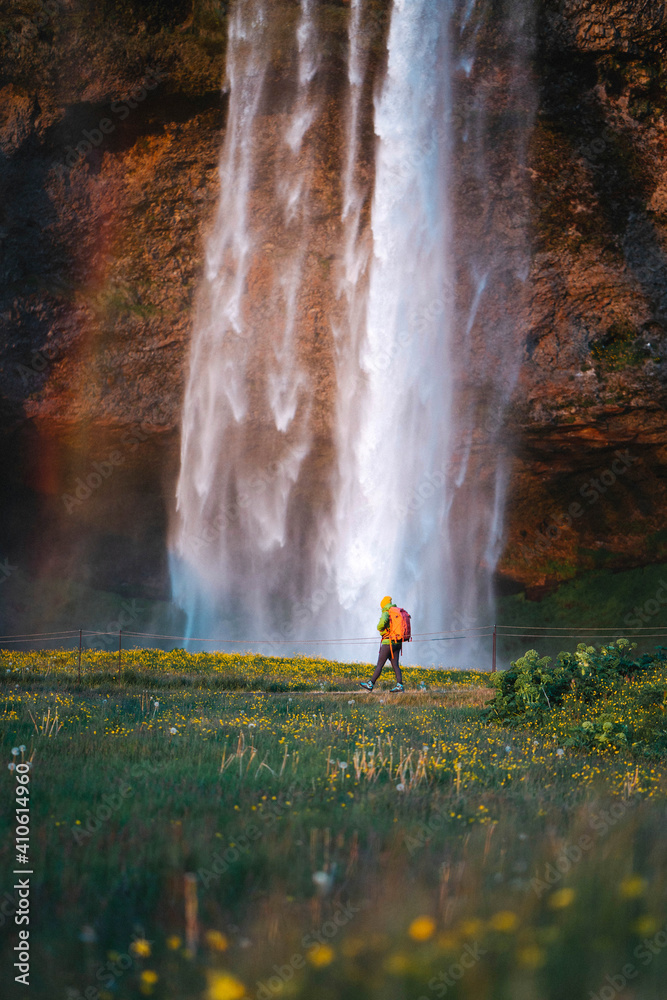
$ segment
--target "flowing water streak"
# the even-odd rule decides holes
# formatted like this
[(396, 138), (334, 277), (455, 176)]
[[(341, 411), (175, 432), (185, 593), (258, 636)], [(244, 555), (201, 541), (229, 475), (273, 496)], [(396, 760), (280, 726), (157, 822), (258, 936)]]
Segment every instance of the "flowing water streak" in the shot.
[[(363, 379), (353, 459), (346, 470), (342, 489), (353, 496), (339, 541), (337, 564), (338, 597), (342, 606), (360, 629), (375, 617), (379, 596), (394, 591), (406, 606), (419, 607), (422, 629), (440, 618), (446, 581), (433, 551), (447, 503), (442, 463), (450, 449), (451, 365), (449, 354), (449, 315), (441, 299), (450, 286), (447, 128), (438, 124), (446, 121), (449, 96), (448, 30), (449, 6), (436, 0), (395, 0), (390, 24), (387, 75), (374, 113), (377, 142), (375, 185), (371, 221), (373, 245), (365, 333), (360, 359)], [(433, 491), (433, 482), (439, 486), (408, 517), (407, 500)]]
[(328, 563), (325, 570), (329, 592), (336, 590), (336, 540), (342, 536), (354, 513), (354, 506), (357, 500), (354, 475), (355, 463), (355, 444), (360, 415), (359, 406), (365, 387), (365, 379), (361, 369), (360, 352), (365, 328), (367, 300), (367, 271), (370, 253), (370, 240), (361, 231), (363, 205), (368, 193), (359, 180), (361, 105), (368, 58), (362, 31), (364, 0), (351, 0), (348, 30), (347, 112), (346, 117), (341, 220), (343, 231), (342, 261), (336, 291), (338, 299), (343, 299), (344, 309), (332, 322), (335, 350), (337, 386), (336, 429), (338, 479), (334, 531), (327, 549)]
[(205, 274), (197, 308), (182, 416), (181, 465), (176, 494), (177, 507), (171, 554), (173, 593), (177, 602), (187, 611), (191, 625), (206, 605), (205, 588), (216, 583), (221, 568), (217, 556), (217, 542), (224, 527), (225, 513), (221, 506), (229, 480), (216, 457), (229, 428), (242, 422), (248, 410), (246, 367), (248, 355), (248, 331), (243, 309), (243, 293), (253, 249), (250, 213), (255, 121), (262, 97), (269, 57), (264, 6), (259, 2), (251, 4), (238, 3), (230, 17), (227, 59), (228, 122), (219, 165), (220, 195), (215, 223), (207, 246)]
[[(266, 616), (265, 593), (253, 586), (254, 574), (263, 570), (268, 592), (273, 567), (270, 553), (285, 544), (288, 500), (306, 451), (301, 440), (273, 442), (258, 430), (270, 391), (257, 358), (258, 332), (265, 319), (261, 310), (248, 301), (247, 286), (251, 273), (257, 275), (263, 234), (253, 202), (253, 188), (262, 134), (258, 130), (271, 54), (271, 39), (263, 0), (237, 3), (231, 13), (227, 57), (228, 119), (219, 168), (220, 194), (215, 224), (207, 246), (205, 275), (196, 313), (182, 421), (181, 469), (178, 483), (176, 521), (172, 536), (171, 564), (174, 599), (187, 611), (189, 632), (208, 634), (213, 629)], [(285, 427), (293, 418), (294, 401), (283, 398), (276, 424)], [(245, 460), (249, 451), (258, 456), (254, 466)], [(292, 321), (288, 302), (286, 326)]]
[[(300, 18), (296, 32), (298, 59), (296, 96), (283, 135), (284, 150), (279, 160), (279, 175), (277, 179), (277, 192), (286, 232), (291, 233), (290, 250), (281, 263), (278, 283), (285, 307), (283, 334), (281, 342), (273, 347), (274, 362), (268, 375), (268, 394), (277, 429), (285, 433), (294, 419), (300, 396), (306, 391), (308, 382), (305, 374), (296, 361), (294, 353), (304, 258), (308, 249), (309, 183), (313, 160), (304, 147), (304, 141), (316, 117), (317, 103), (312, 91), (320, 60), (316, 26), (314, 0), (300, 0)], [(302, 444), (305, 454), (306, 442), (304, 437)]]
[[(290, 582), (297, 578), (288, 541), (291, 495), (310, 447), (306, 374), (300, 368), (295, 346), (300, 321), (302, 266), (308, 240), (310, 154), (304, 141), (318, 110), (312, 92), (319, 61), (314, 0), (301, 0), (299, 22), (296, 27), (297, 85), (277, 142), (271, 129), (279, 116), (265, 113), (275, 90), (270, 78), (274, 42), (292, 8), (272, 9), (270, 22), (263, 0), (237, 0), (230, 17), (227, 65), (229, 104), (227, 128), (220, 161), (220, 197), (215, 223), (207, 249), (205, 278), (199, 296), (183, 412), (181, 464), (171, 550), (173, 598), (187, 611), (190, 634), (254, 634), (264, 632), (296, 597)], [(273, 160), (277, 170), (278, 201), (267, 192), (260, 169)], [(278, 239), (279, 253), (266, 252)]]
[[(504, 423), (522, 357), (524, 303), (529, 265), (526, 147), (534, 116), (534, 89), (530, 77), (533, 31), (531, 0), (449, 0), (445, 3), (393, 1), (387, 77), (376, 111), (377, 155), (372, 220), (373, 245), (366, 334), (360, 361), (367, 383), (357, 415), (355, 452), (342, 483), (337, 575), (341, 605), (366, 623), (374, 614), (379, 594), (389, 593), (414, 610), (419, 631), (477, 626), (493, 620), (493, 574), (502, 551), (504, 511), (509, 472)], [(474, 640), (416, 649), (418, 661), (469, 664), (489, 653)]]

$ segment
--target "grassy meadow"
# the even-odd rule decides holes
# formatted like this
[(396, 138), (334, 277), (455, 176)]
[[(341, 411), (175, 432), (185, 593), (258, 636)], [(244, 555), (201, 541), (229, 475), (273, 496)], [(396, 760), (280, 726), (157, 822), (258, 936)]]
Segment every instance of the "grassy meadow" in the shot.
[[(572, 691), (551, 714), (507, 720), (485, 706), (500, 694), (489, 675), (406, 670), (407, 693), (391, 696), (392, 671), (371, 696), (357, 688), (358, 665), (158, 652), (130, 651), (119, 674), (111, 653), (87, 653), (80, 683), (72, 653), (0, 653), (3, 767), (0, 909), (1, 995), (76, 1000), (294, 998), (298, 1000), (434, 1000), (441, 997), (541, 1000), (663, 998), (667, 967), (667, 765), (663, 746), (665, 665), (658, 661), (636, 678), (607, 681), (591, 704)], [(14, 790), (17, 772), (6, 765), (30, 761), (31, 986), (14, 983)], [(605, 738), (605, 721), (626, 714), (625, 739)]]

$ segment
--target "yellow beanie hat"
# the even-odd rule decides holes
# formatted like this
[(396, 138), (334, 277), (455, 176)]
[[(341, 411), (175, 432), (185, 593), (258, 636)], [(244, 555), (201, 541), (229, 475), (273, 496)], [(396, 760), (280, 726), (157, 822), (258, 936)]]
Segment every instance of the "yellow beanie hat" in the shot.
[(387, 606), (392, 604), (392, 598), (389, 596), (384, 596), (381, 602), (381, 608), (383, 609)]

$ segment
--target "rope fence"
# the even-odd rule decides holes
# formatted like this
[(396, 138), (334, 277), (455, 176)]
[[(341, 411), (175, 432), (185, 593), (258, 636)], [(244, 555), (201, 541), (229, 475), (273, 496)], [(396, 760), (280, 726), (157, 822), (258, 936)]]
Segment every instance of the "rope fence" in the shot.
[[(611, 642), (619, 638), (656, 639), (667, 640), (667, 630), (654, 626), (646, 626), (611, 628), (607, 626), (529, 626), (495, 624), (412, 634), (412, 643), (444, 642), (487, 638), (492, 640), (491, 672), (497, 672), (497, 641), (504, 638), (576, 640)], [(84, 639), (91, 637), (112, 637), (118, 640), (118, 667), (122, 666), (123, 638), (144, 639), (191, 643), (210, 643), (217, 647), (226, 645), (239, 646), (276, 646), (294, 645), (296, 640), (284, 638), (262, 639), (245, 639), (215, 638), (146, 633), (131, 630), (107, 631), (88, 629), (73, 629), (39, 633), (24, 633), (0, 636), (0, 649), (28, 643), (34, 644), (78, 643), (78, 667), (80, 676)], [(300, 645), (350, 646), (377, 645), (379, 637), (369, 637), (302, 639)]]

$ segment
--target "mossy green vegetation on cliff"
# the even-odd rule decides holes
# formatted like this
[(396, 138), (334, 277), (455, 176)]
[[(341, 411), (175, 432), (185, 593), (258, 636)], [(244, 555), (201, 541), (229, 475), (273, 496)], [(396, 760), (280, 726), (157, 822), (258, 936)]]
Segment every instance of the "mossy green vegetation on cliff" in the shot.
[[(532, 629), (545, 632), (549, 637), (539, 643), (543, 652), (555, 657), (564, 647), (574, 651), (578, 641), (591, 634), (579, 631), (583, 628), (606, 630), (605, 638), (626, 636), (637, 642), (640, 654), (650, 651), (663, 640), (655, 636), (663, 629), (667, 640), (667, 564), (661, 563), (656, 565), (620, 571), (601, 568), (592, 570), (562, 582), (557, 588), (540, 592), (533, 601), (522, 592), (500, 598), (498, 604), (498, 621), (506, 625), (518, 625), (515, 631), (524, 633), (524, 638), (500, 639), (504, 664), (520, 655), (528, 643), (537, 643), (537, 638), (528, 638)], [(567, 643), (554, 637), (554, 629), (568, 635)], [(651, 637), (642, 640), (642, 629)]]

